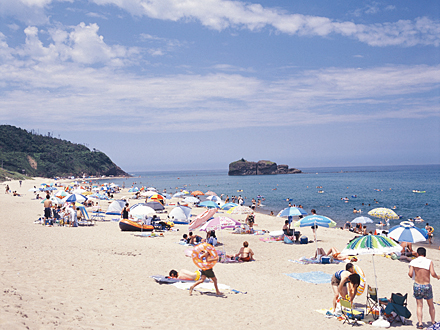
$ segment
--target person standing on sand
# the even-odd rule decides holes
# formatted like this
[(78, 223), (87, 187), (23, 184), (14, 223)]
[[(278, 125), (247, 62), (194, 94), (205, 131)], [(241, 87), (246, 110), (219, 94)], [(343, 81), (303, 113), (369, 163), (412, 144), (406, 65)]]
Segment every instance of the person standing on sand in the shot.
[(46, 219), (47, 219), (51, 218), (51, 214), (52, 202), (50, 199), (50, 197), (48, 193), (46, 196), (46, 201), (45, 199), (43, 206), (44, 204), (44, 215)]
[(5, 190), (6, 188), (5, 194), (8, 194), (9, 192), (9, 185), (6, 185)]
[(129, 209), (129, 203), (126, 203), (125, 206), (121, 212), (121, 215), (124, 220), (128, 220), (129, 216), (130, 207)]
[(430, 277), (440, 279), (436, 273), (433, 264), (431, 260), (426, 258), (426, 249), (420, 246), (417, 250), (418, 257), (410, 262), (408, 276), (414, 280), (413, 293), (417, 303), (417, 317), (418, 321), (417, 325), (417, 329), (424, 329), (422, 320), (423, 318), (423, 299), (427, 300), (432, 324), (435, 324), (435, 308), (433, 302), (433, 296), (432, 287), (430, 283)]
[[(213, 271), (211, 267), (210, 269), (204, 270), (201, 271), (201, 278), (195, 283), (190, 287), (189, 294), (191, 296), (193, 291), (195, 287), (204, 282), (206, 278), (207, 278), (211, 279), (214, 284), (217, 296), (223, 296), (223, 293), (219, 291), (218, 286), (217, 280)], [(211, 257), (208, 251), (202, 251), (201, 259), (206, 259), (207, 262), (210, 262), (218, 260), (218, 257)]]
[(432, 226), (429, 225), (429, 223), (426, 223), (425, 228), (428, 233), (428, 238), (429, 244), (432, 244), (432, 239), (434, 230)]

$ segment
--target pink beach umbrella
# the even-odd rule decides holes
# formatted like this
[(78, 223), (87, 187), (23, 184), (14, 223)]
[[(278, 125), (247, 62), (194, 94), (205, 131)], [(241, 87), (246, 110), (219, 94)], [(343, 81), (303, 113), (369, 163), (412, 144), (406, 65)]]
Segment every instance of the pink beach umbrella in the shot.
[(221, 216), (208, 221), (204, 225), (199, 228), (200, 231), (204, 231), (219, 230), (229, 228), (235, 228), (241, 226), (241, 223), (233, 219), (227, 217)]
[(192, 221), (191, 222), (189, 226), (189, 230), (194, 230), (201, 226), (208, 220), (213, 217), (213, 216), (217, 211), (216, 207), (212, 209), (209, 209), (204, 212), (200, 214)]

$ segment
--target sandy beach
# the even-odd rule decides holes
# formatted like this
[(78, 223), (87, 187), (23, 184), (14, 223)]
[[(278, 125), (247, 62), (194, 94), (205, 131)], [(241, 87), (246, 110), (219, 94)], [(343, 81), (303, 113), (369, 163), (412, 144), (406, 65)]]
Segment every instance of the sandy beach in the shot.
[[(94, 227), (50, 227), (34, 224), (44, 211), (40, 200), (35, 200), (29, 189), (43, 182), (50, 183), (54, 180), (37, 179), (24, 181), (21, 188), (16, 180), (1, 184), (0, 201), (2, 215), (0, 219), (1, 282), (0, 329), (259, 329), (295, 328), (300, 329), (339, 329), (351, 327), (334, 318), (327, 318), (316, 310), (332, 307), (332, 289), (330, 284), (313, 284), (291, 278), (285, 273), (302, 273), (320, 271), (329, 274), (344, 268), (345, 264), (300, 264), (289, 261), (313, 256), (316, 248), (315, 243), (287, 245), (281, 242), (264, 243), (259, 235), (238, 235), (225, 230), (217, 235), (227, 254), (237, 253), (244, 240), (248, 241), (255, 254), (255, 262), (226, 264), (218, 263), (214, 268), (219, 283), (239, 291), (226, 290), (224, 297), (196, 292), (190, 297), (187, 290), (182, 290), (171, 285), (160, 285), (149, 276), (158, 274), (167, 275), (171, 269), (196, 271), (196, 266), (184, 252), (188, 247), (177, 244), (183, 234), (188, 232), (186, 225), (176, 225), (179, 231), (164, 232), (164, 237), (137, 237), (129, 232), (121, 232), (116, 221), (97, 222)], [(390, 297), (393, 292), (408, 293), (408, 307), (413, 315), (403, 327), (409, 329), (416, 328), (416, 302), (412, 295), (412, 280), (407, 276), (408, 263), (389, 259), (376, 254), (374, 260), (380, 297)], [(318, 246), (327, 250), (334, 246), (341, 251), (355, 234), (339, 229), (318, 228)], [(256, 230), (281, 230), (284, 219), (268, 215), (256, 214)], [(372, 255), (362, 255), (357, 263), (365, 272), (367, 283), (375, 287)], [(440, 274), (440, 250), (428, 249), (427, 254)], [(434, 279), (432, 283), (434, 292), (434, 301), (440, 301), (440, 282)], [(356, 307), (365, 307), (366, 297), (366, 292), (355, 299)], [(18, 198), (4, 192), (6, 184), (23, 195)], [(426, 303), (424, 303), (424, 325), (428, 325), (429, 315)], [(301, 228), (301, 234), (313, 238), (310, 228)], [(231, 215), (234, 219), (244, 221), (246, 215)], [(192, 213), (197, 215), (206, 209), (193, 208)], [(402, 327), (401, 322), (395, 322), (391, 327)], [(101, 205), (105, 210), (109, 202), (101, 201)], [(126, 188), (120, 195), (130, 196)], [(136, 200), (130, 200), (130, 205), (136, 204)], [(365, 323), (364, 328), (374, 328)], [(167, 205), (168, 212), (174, 207)]]

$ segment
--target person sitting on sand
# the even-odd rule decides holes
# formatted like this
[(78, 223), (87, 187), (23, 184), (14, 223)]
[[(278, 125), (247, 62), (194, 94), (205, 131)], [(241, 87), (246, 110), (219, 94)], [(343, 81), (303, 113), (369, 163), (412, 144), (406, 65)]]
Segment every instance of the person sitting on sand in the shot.
[(348, 221), (347, 220), (344, 226), (344, 230), (348, 230), (351, 231), (352, 230), (351, 227), (351, 223)]
[(254, 256), (253, 250), (249, 248), (249, 244), (247, 241), (243, 242), (243, 246), (236, 255), (226, 255), (227, 260), (228, 259), (246, 262), (248, 261), (252, 261), (254, 260), (253, 256)]
[(213, 230), (209, 232), (209, 236), (206, 241), (207, 243), (213, 245), (211, 246), (216, 246), (218, 242), (216, 236), (215, 231)]
[(190, 244), (195, 245), (201, 242), (202, 241), (202, 237), (198, 236), (199, 235), (194, 235), (193, 232), (189, 232), (189, 235), (184, 234), (183, 238), (184, 236), (184, 239), (186, 235), (187, 243)]
[(350, 275), (354, 274), (354, 265), (351, 263), (347, 263), (345, 269), (346, 270), (340, 270), (336, 272), (332, 275), (331, 282), (332, 288), (334, 293), (333, 298), (333, 311), (336, 311), (336, 308), (337, 300), (340, 294), (339, 291), (339, 287), (341, 283), (345, 283), (347, 279)]
[(201, 271), (199, 270), (193, 272), (183, 269), (178, 272), (175, 270), (171, 270), (169, 273), (169, 277), (183, 280), (187, 280), (198, 281), (201, 277)]

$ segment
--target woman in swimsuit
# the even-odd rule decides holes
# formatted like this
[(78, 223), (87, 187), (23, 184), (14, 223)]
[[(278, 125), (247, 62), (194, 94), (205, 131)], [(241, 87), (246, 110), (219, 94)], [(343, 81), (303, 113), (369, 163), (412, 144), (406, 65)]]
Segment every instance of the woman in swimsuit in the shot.
[(238, 254), (235, 255), (236, 259), (238, 258), (239, 261), (250, 261), (254, 260), (253, 257), (254, 253), (253, 253), (252, 249), (248, 248), (249, 244), (246, 240), (243, 244), (243, 246), (240, 250)]
[(123, 209), (121, 213), (123, 219), (128, 219), (129, 217), (129, 213), (130, 209), (129, 207), (129, 203), (126, 203), (124, 208)]

